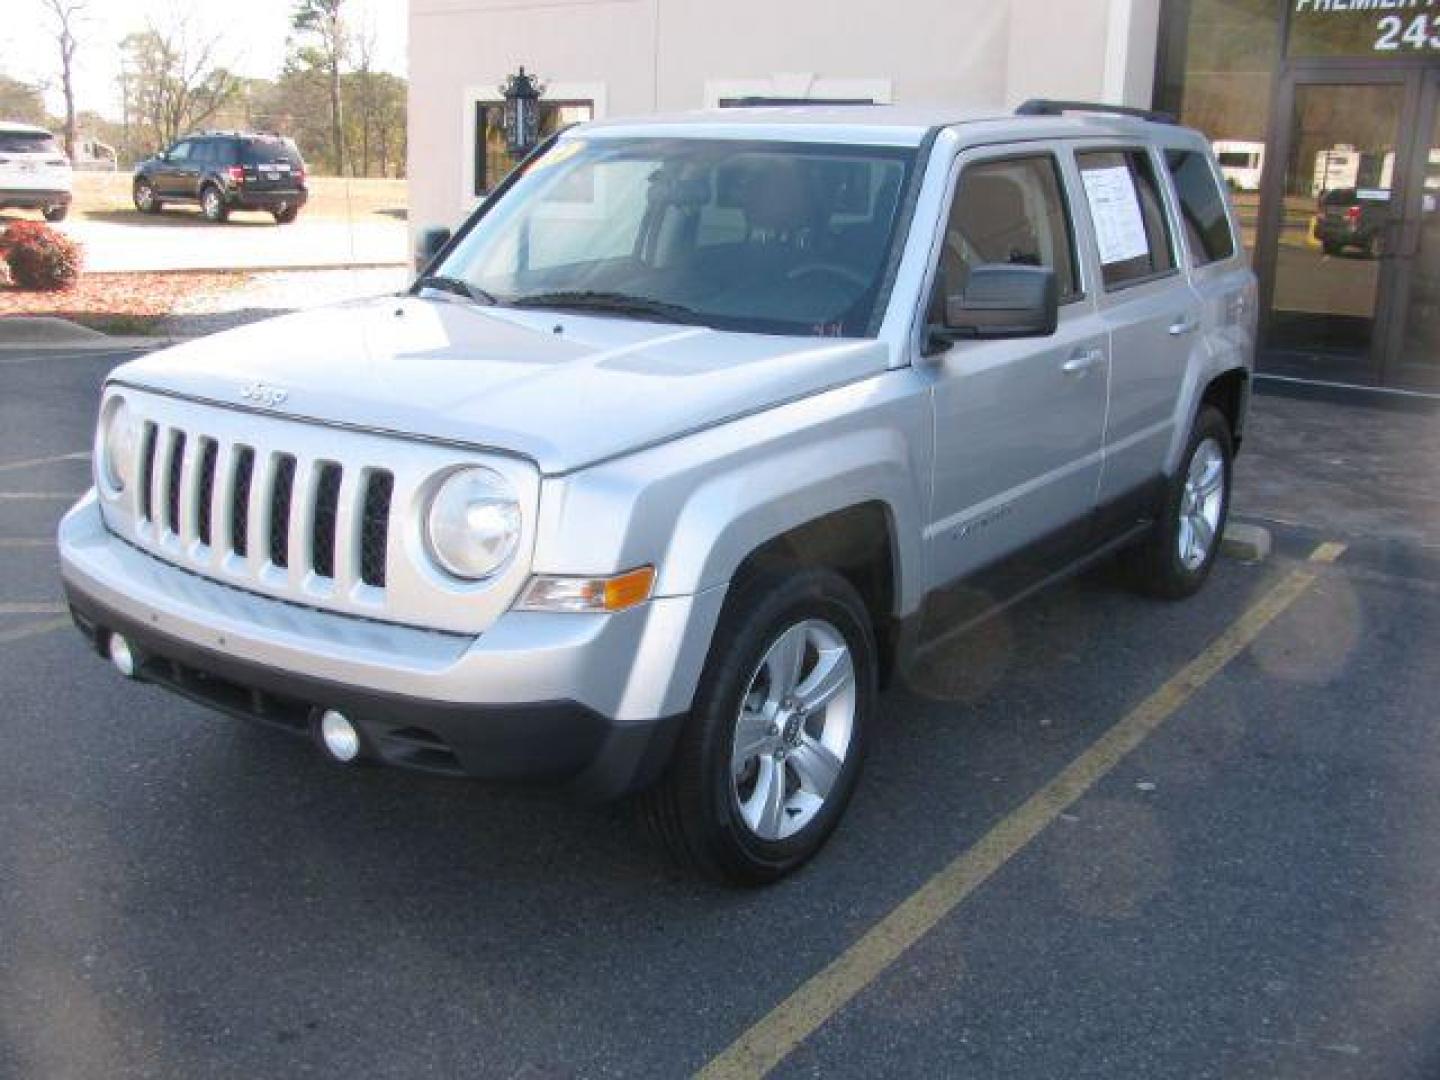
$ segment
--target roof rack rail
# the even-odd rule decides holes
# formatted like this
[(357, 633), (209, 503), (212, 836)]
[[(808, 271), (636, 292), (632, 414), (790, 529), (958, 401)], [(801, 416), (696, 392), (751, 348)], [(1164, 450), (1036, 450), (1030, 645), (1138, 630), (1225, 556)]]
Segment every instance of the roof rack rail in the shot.
[(751, 96), (722, 99), (722, 107), (804, 107), (867, 106), (878, 104), (871, 99), (859, 98), (822, 99), (797, 97)]
[(1090, 102), (1036, 98), (1025, 101), (1015, 111), (1016, 115), (1029, 116), (1059, 116), (1069, 112), (1082, 112), (1120, 115), (1145, 120), (1151, 122), (1174, 125), (1179, 123), (1173, 115), (1164, 112), (1133, 107)]

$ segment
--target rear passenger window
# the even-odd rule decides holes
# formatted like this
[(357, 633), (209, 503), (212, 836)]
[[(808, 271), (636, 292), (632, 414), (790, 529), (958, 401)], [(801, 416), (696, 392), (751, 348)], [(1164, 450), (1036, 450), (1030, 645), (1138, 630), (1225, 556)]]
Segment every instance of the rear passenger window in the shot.
[(1197, 264), (1202, 265), (1228, 258), (1234, 254), (1234, 245), (1224, 200), (1209, 162), (1202, 153), (1191, 151), (1169, 150), (1166, 154), (1166, 163), (1174, 182), (1189, 248)]
[(1157, 181), (1149, 156), (1141, 151), (1080, 152), (1077, 157), (1095, 232), (1104, 285), (1108, 290), (1139, 283), (1173, 272), (1175, 267), (1167, 221)]
[(946, 293), (962, 292), (972, 266), (983, 264), (1005, 263), (1048, 267), (1055, 270), (1061, 303), (1080, 295), (1070, 225), (1055, 159), (1048, 155), (982, 162), (964, 168), (948, 220), (940, 264)]

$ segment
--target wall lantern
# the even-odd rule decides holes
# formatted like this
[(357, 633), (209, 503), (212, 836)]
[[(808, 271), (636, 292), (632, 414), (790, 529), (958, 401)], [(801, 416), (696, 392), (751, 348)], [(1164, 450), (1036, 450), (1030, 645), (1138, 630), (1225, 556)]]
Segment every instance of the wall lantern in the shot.
[(539, 98), (545, 89), (536, 76), (527, 74), (522, 64), (517, 73), (508, 76), (500, 88), (504, 101), (503, 127), (506, 140), (506, 148), (510, 155), (518, 160), (527, 155), (539, 141)]

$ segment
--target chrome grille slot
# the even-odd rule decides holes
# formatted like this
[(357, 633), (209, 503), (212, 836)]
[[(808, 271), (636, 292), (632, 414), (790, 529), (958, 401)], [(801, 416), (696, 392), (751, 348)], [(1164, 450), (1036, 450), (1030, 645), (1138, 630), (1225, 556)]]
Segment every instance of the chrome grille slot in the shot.
[(197, 512), (197, 529), (200, 542), (208, 547), (212, 542), (212, 519), (214, 504), (214, 489), (218, 455), (218, 444), (214, 439), (202, 437), (200, 441), (202, 447)]
[(375, 471), (369, 475), (366, 490), (361, 533), (361, 580), (368, 586), (383, 587), (386, 580), (390, 510), (393, 488), (393, 476), (389, 472)]
[(172, 430), (170, 434), (166, 466), (165, 494), (166, 516), (165, 520), (169, 531), (177, 535), (181, 532), (180, 519), (183, 463), (186, 444), (186, 434), (180, 430)]
[(342, 481), (342, 469), (337, 463), (323, 462), (318, 465), (311, 546), (312, 557), (311, 566), (317, 576), (334, 579), (336, 560), (337, 513)]
[[(117, 385), (106, 393), (123, 393), (138, 426), (137, 483), (121, 492), (98, 489), (107, 523), (114, 532), (159, 560), (246, 591), (314, 609), (466, 635), (483, 632), (510, 607), (528, 578), (540, 492), (539, 472), (529, 462), (492, 452), (293, 420), (287, 417), (231, 408)], [(495, 468), (509, 478), (524, 506), (521, 552), (503, 572), (483, 582), (461, 582), (440, 571), (425, 547), (421, 519), (439, 477), (470, 463)]]
[(248, 552), (248, 515), (254, 464), (254, 450), (247, 446), (237, 446), (236, 451), (234, 482), (230, 499), (231, 515), (230, 546), (235, 555), (244, 558)]
[(289, 568), (289, 536), (296, 467), (296, 460), (293, 455), (283, 454), (276, 457), (271, 490), (269, 512), (269, 559), (276, 567)]
[(143, 425), (139, 489), (140, 497), (140, 517), (142, 521), (153, 521), (153, 477), (156, 453), (157, 427), (154, 422), (147, 422)]

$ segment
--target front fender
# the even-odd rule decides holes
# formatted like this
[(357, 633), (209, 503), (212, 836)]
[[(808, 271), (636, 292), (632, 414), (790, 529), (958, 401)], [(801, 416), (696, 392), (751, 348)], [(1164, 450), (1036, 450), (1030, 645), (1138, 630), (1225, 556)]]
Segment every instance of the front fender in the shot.
[[(747, 417), (569, 475), (544, 481), (534, 568), (537, 573), (606, 574), (646, 564), (657, 566), (656, 596), (721, 596), (742, 561), (766, 542), (818, 518), (865, 503), (882, 504), (889, 522), (897, 615), (915, 611), (923, 594), (923, 522), (932, 454), (932, 425), (927, 391), (909, 368), (895, 370)], [(662, 697), (667, 707), (687, 706), (721, 605), (697, 604), (695, 619), (660, 650), (676, 661)], [(652, 648), (644, 664), (650, 680), (666, 665)], [(631, 691), (649, 698), (655, 690), (635, 685)]]

